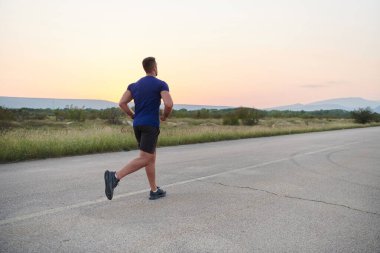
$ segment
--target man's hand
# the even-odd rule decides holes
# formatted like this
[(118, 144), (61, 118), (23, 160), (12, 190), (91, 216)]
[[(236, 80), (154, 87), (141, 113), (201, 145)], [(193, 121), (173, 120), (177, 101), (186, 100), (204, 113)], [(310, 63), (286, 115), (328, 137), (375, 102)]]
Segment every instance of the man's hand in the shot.
[(161, 121), (166, 121), (167, 117), (166, 117), (163, 115), (160, 116)]

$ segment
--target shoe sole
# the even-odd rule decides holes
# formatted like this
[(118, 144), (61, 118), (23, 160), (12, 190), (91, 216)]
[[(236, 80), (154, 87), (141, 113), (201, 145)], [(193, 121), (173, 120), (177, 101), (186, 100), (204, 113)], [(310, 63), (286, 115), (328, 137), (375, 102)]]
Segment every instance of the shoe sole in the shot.
[(108, 181), (109, 181), (109, 173), (110, 175), (109, 171), (107, 171), (104, 173), (105, 187), (105, 193), (106, 197), (110, 200), (112, 200), (113, 195), (112, 192), (112, 188), (111, 186), (111, 190), (109, 186), (110, 186), (110, 185)]
[(150, 196), (149, 200), (155, 200), (166, 196), (166, 192), (165, 194), (154, 196), (155, 197)]

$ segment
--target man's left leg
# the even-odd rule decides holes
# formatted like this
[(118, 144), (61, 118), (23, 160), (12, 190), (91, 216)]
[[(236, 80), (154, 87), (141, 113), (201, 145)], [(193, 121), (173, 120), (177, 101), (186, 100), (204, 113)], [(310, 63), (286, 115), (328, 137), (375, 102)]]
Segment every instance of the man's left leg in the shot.
[(146, 140), (146, 145), (147, 151), (150, 151), (153, 156), (153, 157), (145, 168), (150, 187), (151, 188), (149, 200), (150, 199), (152, 200), (167, 196), (166, 195), (166, 192), (161, 189), (156, 184), (155, 172), (156, 152), (156, 146), (158, 138), (158, 136), (160, 132), (159, 128), (150, 128), (149, 131), (149, 136)]
[(157, 187), (155, 179), (155, 167), (156, 155), (156, 151), (154, 154), (154, 158), (152, 160), (145, 168), (147, 176), (151, 190), (151, 191), (155, 192), (157, 189)]

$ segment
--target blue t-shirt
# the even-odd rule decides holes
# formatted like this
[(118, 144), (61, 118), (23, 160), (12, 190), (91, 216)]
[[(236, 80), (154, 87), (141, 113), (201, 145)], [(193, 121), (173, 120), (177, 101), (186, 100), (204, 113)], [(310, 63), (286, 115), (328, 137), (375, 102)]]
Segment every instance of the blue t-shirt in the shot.
[(134, 119), (133, 126), (150, 126), (159, 127), (160, 124), (159, 113), (161, 101), (161, 91), (169, 91), (168, 85), (163, 81), (155, 77), (151, 76), (145, 76), (139, 80), (135, 83), (129, 85), (128, 89), (131, 93), (134, 100), (135, 108), (135, 115)]

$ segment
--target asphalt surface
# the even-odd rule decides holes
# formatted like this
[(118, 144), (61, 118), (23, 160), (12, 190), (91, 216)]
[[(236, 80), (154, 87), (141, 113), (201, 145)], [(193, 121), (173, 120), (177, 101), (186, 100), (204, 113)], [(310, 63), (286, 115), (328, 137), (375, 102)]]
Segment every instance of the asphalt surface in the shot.
[(91, 155), (6, 164), (0, 165), (0, 252), (380, 252), (380, 127), (372, 128), (345, 130), (231, 141), (163, 148), (158, 149), (157, 174), (158, 182), (167, 192), (167, 197), (153, 201), (148, 200), (148, 185), (144, 169), (126, 177), (115, 190), (114, 200), (110, 201), (105, 198), (103, 175), (105, 169), (116, 170), (137, 155), (137, 151)]

